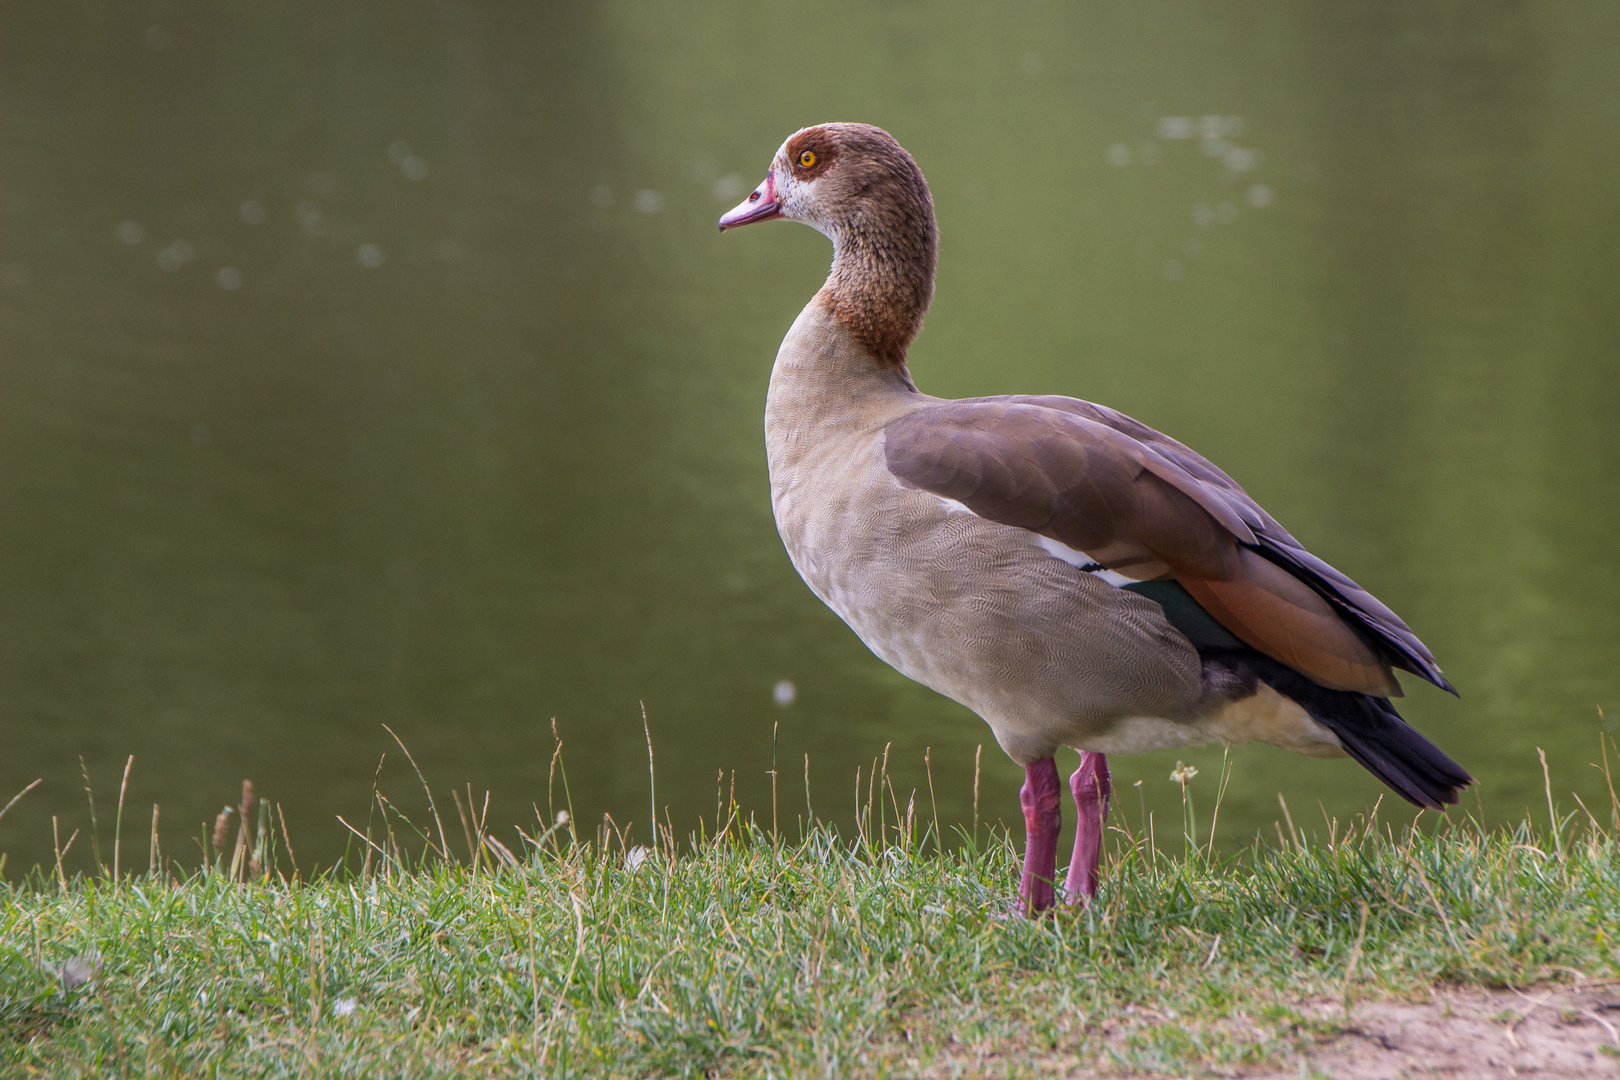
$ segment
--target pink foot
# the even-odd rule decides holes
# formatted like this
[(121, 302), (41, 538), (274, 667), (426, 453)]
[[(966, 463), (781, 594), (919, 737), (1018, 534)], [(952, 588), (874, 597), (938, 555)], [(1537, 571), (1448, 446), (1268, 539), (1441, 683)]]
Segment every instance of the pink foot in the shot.
[(1056, 875), (1056, 846), (1061, 824), (1061, 783), (1054, 759), (1046, 758), (1026, 766), (1026, 780), (1019, 794), (1026, 824), (1026, 848), (1019, 893), (1023, 913), (1032, 916), (1050, 909), (1054, 902), (1054, 882)]
[(1105, 755), (1083, 750), (1080, 765), (1071, 777), (1070, 784), (1078, 815), (1073, 855), (1066, 875), (1065, 892), (1068, 903), (1084, 906), (1095, 896), (1097, 890), (1104, 821), (1107, 814), (1111, 792), (1111, 783)]

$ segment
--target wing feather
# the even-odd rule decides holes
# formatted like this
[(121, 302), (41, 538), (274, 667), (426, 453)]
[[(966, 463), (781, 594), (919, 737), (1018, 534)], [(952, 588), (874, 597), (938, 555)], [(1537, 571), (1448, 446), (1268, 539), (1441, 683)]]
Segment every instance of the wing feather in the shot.
[(895, 421), (884, 430), (888, 470), (901, 482), (960, 502), (982, 517), (1050, 537), (1132, 577), (1174, 576), (1227, 629), (1251, 646), (1330, 688), (1387, 696), (1400, 693), (1391, 664), (1451, 690), (1425, 646), (1392, 611), (1331, 566), (1309, 553), (1226, 474), (1187, 447), (1111, 409), (1062, 397), (1014, 397), (941, 402)]

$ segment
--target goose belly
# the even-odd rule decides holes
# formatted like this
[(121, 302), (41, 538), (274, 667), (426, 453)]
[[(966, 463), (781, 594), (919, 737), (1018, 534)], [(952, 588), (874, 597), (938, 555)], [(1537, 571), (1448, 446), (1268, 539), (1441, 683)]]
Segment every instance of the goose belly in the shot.
[(1035, 760), (1064, 745), (1117, 752), (1208, 741), (1200, 725), (1189, 721), (1200, 700), (1200, 660), (1188, 641), (1170, 627), (1155, 604), (1088, 575), (1045, 548), (1035, 534), (980, 518), (958, 504), (900, 486), (886, 474), (869, 470), (865, 484), (851, 484), (848, 467), (834, 472), (843, 481), (834, 492), (772, 476), (777, 524), (794, 565), (811, 589), (846, 622), (873, 652), (899, 671), (975, 711), (990, 724), (1003, 748), (1017, 760)]

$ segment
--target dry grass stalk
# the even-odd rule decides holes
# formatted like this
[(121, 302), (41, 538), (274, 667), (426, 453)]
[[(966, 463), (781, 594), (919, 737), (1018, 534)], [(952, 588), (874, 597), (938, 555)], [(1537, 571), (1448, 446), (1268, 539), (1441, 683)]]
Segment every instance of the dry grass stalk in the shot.
[(128, 781), (133, 762), (133, 754), (127, 758), (120, 786), (115, 823), (114, 855), (112, 876), (113, 880), (119, 880), (121, 875), (120, 865), (121, 843), (121, 826)]

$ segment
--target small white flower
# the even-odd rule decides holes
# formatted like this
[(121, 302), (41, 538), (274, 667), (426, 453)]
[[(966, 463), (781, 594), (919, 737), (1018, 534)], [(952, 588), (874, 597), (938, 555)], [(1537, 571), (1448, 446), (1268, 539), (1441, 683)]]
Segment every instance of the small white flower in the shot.
[(59, 974), (64, 989), (70, 990), (91, 980), (99, 973), (100, 967), (99, 956), (93, 952), (88, 954), (71, 958), (64, 963), (60, 969)]
[(1170, 775), (1169, 779), (1184, 786), (1199, 773), (1195, 766), (1182, 763), (1178, 760), (1176, 767)]

